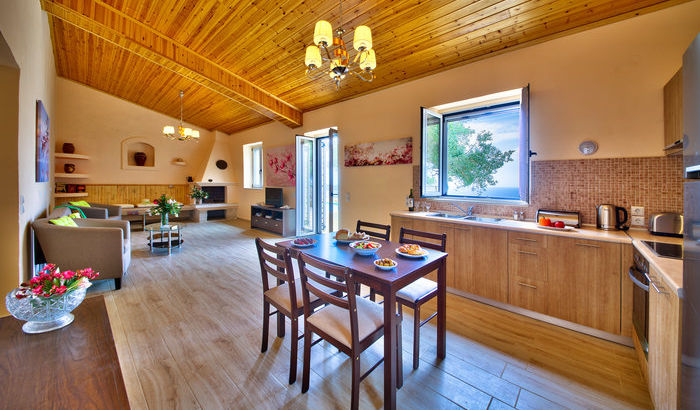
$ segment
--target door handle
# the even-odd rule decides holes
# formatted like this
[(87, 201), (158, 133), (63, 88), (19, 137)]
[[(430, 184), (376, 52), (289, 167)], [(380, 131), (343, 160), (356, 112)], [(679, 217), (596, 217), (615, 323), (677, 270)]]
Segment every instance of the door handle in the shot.
[(639, 271), (634, 267), (630, 267), (628, 273), (629, 277), (635, 285), (642, 289), (646, 292), (649, 292), (649, 286), (644, 284), (635, 277), (634, 273), (637, 272), (642, 273)]
[(582, 243), (576, 243), (576, 246), (588, 247), (595, 248), (601, 248), (599, 247), (601, 246), (597, 245)]
[(668, 293), (669, 292), (665, 292), (665, 288), (662, 286), (659, 287), (655, 282), (655, 280), (651, 278), (648, 274), (645, 274), (645, 276), (649, 282), (656, 292), (663, 295), (667, 295)]
[(519, 237), (515, 239), (518, 240), (529, 242), (537, 242), (537, 240), (535, 239), (525, 238)]
[(521, 254), (536, 256), (537, 256), (537, 254), (536, 252), (532, 252), (519, 250), (518, 253)]
[(530, 288), (535, 289), (537, 289), (537, 286), (521, 282), (518, 282), (519, 285)]

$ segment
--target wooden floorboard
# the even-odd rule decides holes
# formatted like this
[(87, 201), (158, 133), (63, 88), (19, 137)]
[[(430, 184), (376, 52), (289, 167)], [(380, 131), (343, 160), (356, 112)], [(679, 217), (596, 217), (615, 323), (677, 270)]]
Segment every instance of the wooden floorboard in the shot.
[[(246, 221), (190, 223), (183, 230), (184, 246), (170, 255), (149, 253), (144, 232), (132, 231), (132, 263), (121, 290), (113, 291), (109, 281), (95, 284), (92, 294), (104, 293), (130, 404), (134, 409), (189, 408), (293, 408), (348, 408), (350, 403), (350, 361), (333, 347), (323, 342), (312, 349), (312, 370), (309, 393), (301, 394), (302, 342), (299, 347), (297, 384), (287, 384), (291, 335), (288, 324), (285, 338), (277, 338), (272, 318), (268, 352), (260, 354), (262, 303), (260, 276), (253, 239), (258, 235), (273, 242), (279, 239), (271, 234), (250, 230)], [(448, 294), (448, 319), (447, 359), (438, 362), (435, 357), (435, 326), (429, 322), (421, 331), (421, 365), (417, 371), (412, 371), (412, 316), (405, 311), (403, 330), (404, 387), (396, 394), (400, 408), (538, 409), (547, 408), (651, 408), (650, 398), (632, 349), (501, 310)], [(378, 408), (383, 406), (383, 373), (380, 367), (361, 384), (360, 408)], [(370, 366), (383, 354), (380, 340), (361, 357), (364, 370)], [(429, 302), (421, 313), (427, 317), (435, 307)]]

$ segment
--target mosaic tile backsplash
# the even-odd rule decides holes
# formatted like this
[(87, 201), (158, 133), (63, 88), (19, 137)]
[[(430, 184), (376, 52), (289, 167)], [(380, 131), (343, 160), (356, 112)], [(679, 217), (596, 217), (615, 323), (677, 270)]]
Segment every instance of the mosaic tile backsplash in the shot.
[[(683, 212), (683, 194), (682, 155), (661, 157), (625, 158), (540, 161), (532, 161), (531, 178), (532, 184), (530, 206), (495, 205), (464, 201), (458, 202), (461, 207), (474, 206), (474, 213), (512, 217), (514, 210), (524, 211), (526, 219), (534, 219), (537, 209), (545, 209), (576, 211), (581, 212), (583, 224), (595, 224), (596, 220), (595, 211), (598, 204), (608, 203), (627, 208), (629, 214), (631, 205), (645, 207), (645, 224), (652, 212)], [(419, 203), (429, 202), (432, 210), (454, 211), (459, 212), (450, 201), (419, 199)], [(413, 173), (414, 192), (420, 192), (419, 166), (414, 166)]]

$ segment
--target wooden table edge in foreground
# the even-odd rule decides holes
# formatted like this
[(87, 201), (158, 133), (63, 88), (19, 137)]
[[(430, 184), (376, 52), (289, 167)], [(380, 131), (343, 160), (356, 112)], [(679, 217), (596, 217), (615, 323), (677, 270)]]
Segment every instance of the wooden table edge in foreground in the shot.
[(77, 408), (126, 409), (130, 407), (103, 295), (86, 298), (73, 312), (76, 320), (65, 328), (41, 334), (24, 334), (21, 329), (23, 322), (9, 316), (0, 319), (0, 351), (4, 352), (0, 359), (0, 365), (6, 379), (0, 386), (0, 393), (5, 407), (14, 409), (31, 408)]
[[(384, 344), (384, 409), (396, 409), (396, 385), (397, 379), (396, 368), (397, 352), (394, 332), (396, 316), (396, 292), (403, 287), (437, 269), (438, 273), (437, 316), (437, 357), (441, 360), (446, 357), (446, 259), (448, 254), (428, 249), (429, 253), (438, 254), (437, 258), (418, 268), (406, 275), (392, 282), (385, 281), (381, 282), (360, 271), (355, 270), (350, 267), (357, 281), (380, 290), (384, 296), (384, 323), (385, 327)], [(328, 234), (306, 236), (319, 241), (311, 248), (298, 248), (293, 245), (293, 240), (279, 241), (276, 245), (289, 249), (292, 257), (296, 258), (301, 251), (326, 262), (338, 265), (338, 263), (326, 258), (319, 257), (312, 252), (324, 241), (333, 241), (332, 236)], [(395, 242), (373, 239), (372, 240), (381, 243), (383, 248), (397, 249), (401, 244)], [(365, 258), (369, 261), (373, 260), (374, 256), (356, 256), (360, 258)]]

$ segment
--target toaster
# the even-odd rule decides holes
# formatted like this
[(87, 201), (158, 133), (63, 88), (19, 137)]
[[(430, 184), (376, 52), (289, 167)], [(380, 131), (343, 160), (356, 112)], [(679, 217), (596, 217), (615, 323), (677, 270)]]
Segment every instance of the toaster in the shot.
[(651, 234), (656, 235), (678, 237), (683, 237), (683, 215), (676, 213), (655, 213), (650, 216), (648, 228)]

